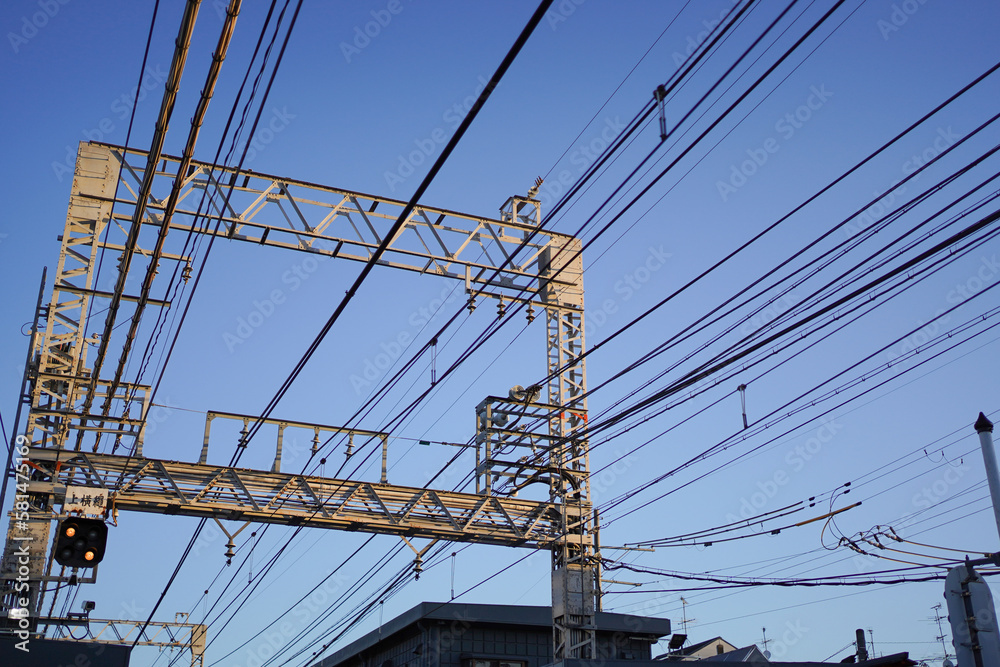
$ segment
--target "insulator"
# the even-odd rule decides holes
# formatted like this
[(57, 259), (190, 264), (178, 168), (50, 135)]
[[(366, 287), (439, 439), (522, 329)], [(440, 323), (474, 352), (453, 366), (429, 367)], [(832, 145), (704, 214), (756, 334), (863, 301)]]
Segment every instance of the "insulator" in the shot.
[(530, 324), (535, 318), (535, 310), (534, 312), (533, 303), (529, 302), (526, 315), (526, 319)]

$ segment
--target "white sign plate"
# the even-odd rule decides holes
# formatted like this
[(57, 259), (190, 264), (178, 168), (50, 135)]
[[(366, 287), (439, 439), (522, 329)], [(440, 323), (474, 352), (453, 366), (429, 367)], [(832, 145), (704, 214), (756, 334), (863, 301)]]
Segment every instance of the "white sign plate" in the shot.
[(75, 512), (101, 517), (105, 517), (108, 500), (108, 490), (99, 488), (75, 486), (67, 486), (65, 500), (63, 506), (63, 513), (67, 514)]

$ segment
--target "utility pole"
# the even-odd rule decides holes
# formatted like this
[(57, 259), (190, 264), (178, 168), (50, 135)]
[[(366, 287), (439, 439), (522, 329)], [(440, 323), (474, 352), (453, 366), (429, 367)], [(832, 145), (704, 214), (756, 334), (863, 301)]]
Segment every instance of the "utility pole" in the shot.
[[(973, 560), (966, 559), (965, 563), (949, 570), (945, 583), (945, 595), (952, 632), (952, 639), (958, 663), (964, 667), (990, 667), (1000, 664), (1000, 640), (994, 604), (989, 587), (980, 575), (973, 568), (978, 565), (1000, 564), (1000, 554), (995, 553), (990, 557)], [(974, 425), (979, 437), (998, 530), (1000, 538), (1000, 478), (992, 436), (993, 425), (981, 411)]]
[(993, 425), (981, 411), (974, 426), (979, 436), (987, 477), (998, 533), (1000, 539), (1000, 471), (992, 437)]

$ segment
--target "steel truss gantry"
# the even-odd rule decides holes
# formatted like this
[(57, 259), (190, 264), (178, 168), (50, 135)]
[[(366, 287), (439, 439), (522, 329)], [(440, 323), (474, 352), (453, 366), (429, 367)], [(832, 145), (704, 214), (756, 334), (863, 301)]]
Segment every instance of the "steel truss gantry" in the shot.
[[(31, 545), (29, 615), (39, 618), (45, 584), (69, 578), (51, 573), (47, 530), (68, 484), (107, 488), (115, 509), (315, 526), (436, 539), (552, 549), (553, 625), (556, 659), (596, 657), (594, 620), (599, 587), (586, 434), (586, 385), (581, 243), (571, 236), (541, 230), (539, 203), (530, 197), (509, 197), (496, 219), (417, 205), (395, 236), (386, 238), (406, 202), (284, 178), (190, 161), (180, 174), (181, 158), (162, 156), (149, 178), (146, 153), (100, 143), (81, 143), (60, 257), (49, 304), (42, 310), (44, 325), (32, 341), (28, 417), (21, 448), (30, 467), (23, 495), (29, 499), (28, 525), (39, 534)], [(195, 260), (177, 245), (173, 254), (152, 241), (170, 233), (175, 237), (195, 234), (297, 251), (313, 256), (368, 261), (382, 242), (389, 242), (379, 265), (463, 281), (470, 311), (483, 296), (498, 300), (501, 317), (508, 303), (525, 303), (530, 320), (536, 306), (545, 309), (548, 385), (492, 400), (497, 410), (528, 417), (516, 435), (506, 434), (504, 447), (490, 447), (497, 423), (477, 415), (477, 494), (452, 492), (280, 473), (280, 450), (270, 472), (241, 469), (143, 458), (142, 444), (151, 388), (87, 368), (87, 346), (102, 343), (86, 320), (94, 303), (118, 297), (117, 319), (131, 318), (137, 306), (170, 307), (167, 289), (130, 295), (130, 275), (113, 274), (106, 290), (96, 283), (95, 268), (102, 253), (117, 253), (119, 265), (140, 276), (167, 264), (189, 277)], [(0, 572), (3, 614), (23, 606), (14, 590), (23, 530), (12, 516)], [(515, 494), (536, 482), (548, 486), (547, 500), (518, 499)], [(506, 446), (533, 448), (516, 460), (504, 460)], [(149, 193), (146, 201), (137, 200), (145, 182)], [(133, 216), (141, 220), (139, 230), (132, 229)]]
[[(75, 614), (68, 618), (54, 618), (44, 617), (37, 620), (40, 626), (53, 626), (66, 628), (69, 636), (65, 639), (61, 637), (53, 637), (57, 640), (74, 641), (122, 645), (135, 641), (136, 645), (186, 649), (191, 651), (191, 667), (201, 667), (204, 663), (207, 629), (205, 625), (178, 621), (172, 622), (160, 622), (152, 621), (147, 624), (143, 621), (131, 620), (92, 619), (82, 614)], [(77, 638), (73, 636), (73, 627), (85, 627), (86, 637)]]
[(429, 490), (413, 487), (328, 478), (114, 455), (39, 448), (30, 450), (31, 461), (42, 471), (40, 480), (29, 482), (29, 493), (57, 494), (68, 485), (97, 487), (114, 491), (112, 511), (135, 511), (335, 529), (488, 544), (549, 547), (561, 541), (559, 508), (553, 503), (498, 496)]

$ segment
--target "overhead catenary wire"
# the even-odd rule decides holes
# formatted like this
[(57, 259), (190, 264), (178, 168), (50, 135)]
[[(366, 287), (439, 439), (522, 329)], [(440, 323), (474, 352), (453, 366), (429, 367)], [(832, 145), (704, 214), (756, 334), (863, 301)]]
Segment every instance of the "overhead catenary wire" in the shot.
[[(291, 386), (351, 301), (362, 284), (387, 250), (390, 243), (406, 223), (410, 214), (481, 110), (492, 93), (551, 4), (551, 0), (543, 0), (474, 103), (417, 188), (376, 250), (372, 254), (336, 308), (267, 405), (260, 416), (250, 428), (247, 440), (252, 439), (263, 423), (270, 415)], [(239, 460), (240, 452), (234, 458), (233, 465)]]
[[(193, 534), (188, 547), (182, 554), (177, 564), (169, 578), (135, 640), (132, 645), (135, 646), (145, 629), (151, 621), (153, 617), (179, 573), (191, 549), (204, 526), (206, 520), (202, 518)], [(266, 99), (278, 70), (302, 4), (301, 0), (299, 1), (293, 13), (286, 33), (280, 49), (265, 92), (264, 97)], [(254, 129), (259, 121), (263, 108), (262, 104), (254, 121)], [(245, 159), (246, 152), (249, 147), (249, 142), (244, 150), (241, 160)], [(288, 0), (286, 0), (285, 8), (288, 6)]]
[[(648, 506), (652, 503), (685, 487), (698, 480), (703, 479), (711, 473), (722, 468), (718, 466), (711, 471), (698, 476), (697, 478), (651, 500), (647, 501), (623, 514), (615, 518), (619, 519), (633, 513), (644, 507)], [(912, 368), (900, 372), (895, 376), (867, 388), (857, 396), (845, 400), (828, 410), (827, 413), (843, 406), (854, 400), (860, 396), (871, 392), (901, 375), (912, 370)], [(925, 358), (918, 363), (916, 367), (928, 363), (942, 354), (957, 347), (962, 343), (956, 343), (943, 351)], [(661, 482), (675, 473), (672, 471), (653, 479), (656, 480), (645, 483), (650, 486)], [(731, 465), (734, 461), (746, 455), (746, 452), (735, 459), (723, 464), (723, 466)], [(629, 499), (624, 497), (620, 497), (613, 502), (619, 504)], [(689, 459), (690, 460), (681, 466), (688, 467), (695, 459)], [(779, 438), (795, 429), (791, 429), (774, 438)], [(758, 449), (764, 446), (763, 444), (755, 446), (751, 451)], [(1000, 323), (992, 325), (986, 331), (993, 329)]]
[[(869, 293), (871, 289), (911, 269), (930, 257), (947, 249), (955, 243), (993, 224), (1000, 216), (1000, 212), (994, 212), (905, 262), (828, 304), (818, 308), (798, 321), (769, 336), (763, 340), (753, 344), (709, 366), (690, 372), (682, 378), (661, 389), (629, 408), (627, 412), (634, 412), (645, 406), (650, 405), (696, 384), (702, 380), (746, 357), (752, 352), (762, 349), (786, 336), (800, 327), (838, 308), (861, 295)], [(591, 426), (592, 432), (600, 426)]]
[[(599, 432), (600, 429), (605, 427), (605, 425), (601, 422), (596, 422), (596, 423), (592, 421), (591, 424), (589, 431), (592, 436), (595, 432)], [(905, 334), (895, 341), (893, 341), (890, 345), (890, 346), (895, 344), (904, 339), (910, 335), (911, 335), (915, 332), (914, 331), (910, 331)], [(639, 447), (632, 449), (632, 452), (636, 451)], [(956, 309), (955, 308), (955, 307), (952, 308), (948, 311)], [(939, 317), (945, 316), (943, 315), (939, 315)], [(595, 443), (594, 447), (598, 446)], [(617, 460), (621, 460), (619, 456), (619, 459), (615, 459)], [(919, 329), (920, 327), (916, 328)], [(612, 423), (614, 423), (613, 420)], [(962, 304), (957, 304), (960, 305)], [(601, 443), (596, 443), (599, 444)]]
[[(364, 279), (377, 262), (396, 232), (405, 222), (406, 218), (456, 145), (508, 68), (551, 3), (551, 0), (545, 0), (540, 4), (511, 49), (451, 139), (426, 176), (397, 220), (392, 231), (386, 235), (386, 240), (371, 257), (347, 294), (314, 341), (300, 360), (261, 416), (250, 429), (249, 440), (274, 408), (312, 355), (319, 344), (332, 327)], [(235, 465), (242, 453), (238, 451), (230, 465)]]
[(714, 33), (714, 28), (713, 31)]
[[(835, 7), (828, 12), (817, 22), (812, 25), (805, 35), (800, 38), (791, 48), (789, 48), (767, 72), (756, 80), (744, 94), (735, 102), (713, 123), (711, 127), (700, 135), (681, 155), (671, 163), (671, 166), (681, 159), (699, 141), (743, 100), (755, 87), (759, 85), (767, 75), (782, 62), (832, 14)], [(439, 378), (443, 379), (448, 375), (456, 368), (460, 362), (466, 358), (473, 352), (482, 347), (499, 329), (503, 323), (495, 323), (475, 341), (467, 347), (465, 351), (460, 355), (458, 360), (451, 365)], [(580, 251), (571, 254), (575, 256), (582, 252), (591, 244), (597, 240), (614, 222), (649, 190), (656, 181), (666, 173), (665, 169), (656, 180), (645, 187), (641, 193), (635, 196), (627, 206), (610, 221), (604, 225), (600, 231), (583, 246)], [(390, 422), (388, 428), (399, 420), (402, 415), (406, 414), (410, 411), (430, 394), (433, 388), (428, 388), (409, 404), (394, 420)], [(602, 206), (607, 204), (625, 184), (641, 167), (653, 154), (654, 150), (649, 153), (640, 164), (639, 166), (635, 168), (627, 179), (607, 198)], [(626, 130), (617, 141), (618, 146), (626, 139), (633, 130)], [(609, 152), (596, 162), (590, 169), (594, 169), (601, 165), (605, 159), (609, 156)], [(646, 106), (647, 110), (643, 117), (647, 116), (655, 110), (655, 106), (650, 104)], [(581, 230), (588, 226), (596, 213), (581, 225)], [(525, 306), (519, 302), (514, 308), (514, 312), (517, 312)], [(775, 20), (769, 25), (768, 30), (772, 28), (777, 24), (778, 20)], [(693, 67), (698, 60), (697, 56), (687, 68)], [(550, 215), (551, 216), (558, 212), (559, 204)], [(439, 331), (432, 338), (438, 338), (443, 332)], [(759, 36), (753, 43), (757, 44), (763, 36)], [(749, 48), (744, 51), (743, 58), (751, 49)], [(585, 352), (580, 358), (581, 359), (590, 352)], [(551, 374), (548, 379), (536, 384), (541, 384), (551, 378)], [(568, 196), (573, 194), (576, 190), (571, 190)], [(716, 36), (716, 40), (721, 37), (722, 33)], [(842, 4), (843, 0), (839, 1), (836, 6)], [(565, 197), (560, 204), (568, 200)], [(735, 21), (735, 20), (727, 25), (732, 25)], [(672, 85), (677, 84), (675, 79)], [(580, 230), (575, 235), (579, 236)]]
[[(173, 57), (165, 86), (142, 181), (137, 195), (131, 223), (125, 243), (125, 251), (121, 258), (117, 280), (110, 302), (103, 332), (100, 339), (92, 370), (93, 377), (99, 377), (115, 326), (115, 322), (124, 294), (125, 284), (137, 244), (148, 202), (156, 165), (162, 153), (165, 137), (175, 104), (181, 76), (184, 70), (195, 22), (200, 8), (200, 0), (187, 0), (179, 27)], [(96, 383), (90, 383), (87, 388), (80, 411), (84, 415), (88, 414), (95, 396)], [(102, 415), (107, 415), (117, 388), (119, 371), (116, 371), (116, 378), (108, 392), (102, 411)], [(127, 340), (120, 362), (123, 366), (130, 344)], [(78, 432), (76, 448), (80, 448), (84, 432), (81, 428)], [(86, 424), (88, 418), (84, 417), (81, 424)]]
[[(814, 201), (893, 145), (904, 136), (987, 78), (1000, 68), (1000, 63), (997, 63), (971, 82), (889, 140), (875, 151), (783, 216), (734, 250), (660, 301), (636, 317), (582, 354), (580, 360), (590, 356), (636, 324), (644, 319), (713, 271), (724, 264), (796, 213)], [(541, 381), (555, 376), (551, 374)]]

